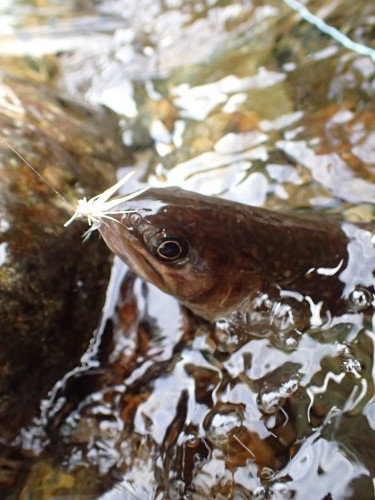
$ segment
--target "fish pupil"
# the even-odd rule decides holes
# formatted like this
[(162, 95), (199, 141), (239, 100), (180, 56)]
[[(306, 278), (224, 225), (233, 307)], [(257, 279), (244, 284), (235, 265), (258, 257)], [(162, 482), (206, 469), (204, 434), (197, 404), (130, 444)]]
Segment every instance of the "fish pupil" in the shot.
[(179, 260), (185, 256), (187, 252), (185, 246), (182, 242), (175, 238), (166, 238), (161, 241), (157, 247), (157, 255), (164, 260), (170, 261), (174, 261)]

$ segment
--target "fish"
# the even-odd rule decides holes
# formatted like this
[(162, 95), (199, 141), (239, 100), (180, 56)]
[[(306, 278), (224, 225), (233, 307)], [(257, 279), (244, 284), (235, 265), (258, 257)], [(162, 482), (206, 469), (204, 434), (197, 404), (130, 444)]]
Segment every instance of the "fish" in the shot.
[(147, 186), (127, 195), (114, 197), (136, 171), (131, 171), (110, 188), (90, 199), (79, 199), (75, 207), (60, 193), (24, 158), (7, 142), (2, 140), (62, 201), (65, 208), (73, 214), (63, 226), (68, 227), (75, 219), (86, 218), (90, 228), (85, 234), (86, 239), (96, 228), (112, 252), (123, 260), (133, 272), (174, 297), (196, 315), (210, 322), (227, 320), (235, 326), (253, 324), (256, 317), (270, 315), (266, 328), (272, 323), (282, 329), (298, 327), (307, 328), (313, 322), (317, 327), (333, 316), (346, 313), (373, 312), (375, 308), (375, 239), (373, 223), (358, 225), (330, 220), (322, 217), (303, 217), (293, 214), (281, 213), (220, 198), (187, 191), (177, 187), (151, 188)]
[[(374, 287), (375, 253), (372, 231), (347, 222), (340, 222), (320, 217), (307, 217), (277, 212), (232, 201), (187, 191), (177, 187), (149, 188), (108, 202), (110, 209), (106, 214), (95, 213), (93, 229), (97, 229), (112, 252), (123, 260), (134, 273), (175, 298), (194, 314), (210, 322), (237, 317), (248, 321), (256, 314), (273, 311), (281, 304), (300, 312), (293, 317), (301, 316), (310, 318), (315, 310), (322, 316), (374, 310)], [(291, 323), (295, 327), (298, 322), (295, 318)], [(80, 216), (85, 216), (82, 206)]]

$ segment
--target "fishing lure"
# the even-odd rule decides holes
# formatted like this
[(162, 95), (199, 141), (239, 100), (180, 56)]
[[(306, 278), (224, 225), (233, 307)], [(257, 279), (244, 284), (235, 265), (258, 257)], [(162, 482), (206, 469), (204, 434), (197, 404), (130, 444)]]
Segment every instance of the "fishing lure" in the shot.
[(134, 170), (128, 173), (115, 184), (103, 192), (89, 199), (86, 196), (78, 200), (76, 206), (72, 205), (61, 193), (52, 186), (38, 170), (34, 167), (17, 151), (6, 141), (2, 138), (2, 142), (23, 161), (25, 165), (33, 171), (40, 179), (44, 183), (61, 199), (69, 210), (74, 212), (72, 216), (63, 226), (67, 228), (74, 220), (79, 219), (86, 218), (90, 227), (88, 231), (83, 235), (86, 239), (93, 231), (99, 229), (101, 219), (109, 219), (113, 221), (118, 222), (113, 216), (120, 214), (131, 213), (135, 211), (131, 210), (115, 210), (114, 207), (129, 201), (148, 190), (148, 187), (142, 188), (132, 193), (111, 200), (110, 198), (124, 186), (129, 179), (135, 174)]
[(115, 215), (122, 215), (126, 213), (132, 213), (136, 211), (132, 210), (122, 209), (120, 210), (115, 208), (121, 204), (129, 201), (140, 195), (149, 189), (148, 187), (142, 188), (130, 194), (113, 199), (110, 198), (134, 175), (134, 171), (131, 171), (122, 178), (115, 184), (103, 192), (89, 199), (86, 197), (78, 200), (74, 215), (64, 224), (64, 228), (70, 225), (76, 219), (86, 218), (90, 227), (89, 231), (84, 235), (88, 236), (93, 231), (99, 228), (102, 220), (107, 219), (119, 223), (118, 219), (114, 218)]

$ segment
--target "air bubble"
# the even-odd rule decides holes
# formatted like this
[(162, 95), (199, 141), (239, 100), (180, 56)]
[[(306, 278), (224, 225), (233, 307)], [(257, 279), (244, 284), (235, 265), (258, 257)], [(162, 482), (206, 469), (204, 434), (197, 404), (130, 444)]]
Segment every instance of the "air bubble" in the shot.
[(272, 468), (268, 467), (263, 467), (260, 472), (259, 476), (262, 481), (267, 481), (273, 478), (275, 474), (275, 472)]
[(273, 414), (277, 412), (285, 402), (285, 397), (282, 396), (279, 390), (274, 390), (272, 391), (265, 391), (260, 393), (259, 398), (259, 405), (262, 412), (268, 414)]
[(367, 309), (371, 306), (372, 302), (372, 296), (371, 292), (367, 289), (363, 287), (358, 286), (350, 293), (349, 298), (349, 305), (353, 312), (359, 312), (363, 311)]
[(186, 435), (185, 440), (186, 445), (190, 448), (192, 448), (196, 447), (199, 443), (199, 437), (197, 433), (195, 432), (190, 432), (190, 433)]
[(253, 492), (252, 496), (252, 500), (264, 500), (267, 498), (266, 495), (266, 489), (262, 486), (258, 486)]
[(215, 324), (215, 332), (214, 330), (215, 339), (218, 344), (218, 349), (223, 352), (232, 353), (236, 351), (240, 348), (244, 341), (248, 339), (249, 335), (242, 326), (236, 327), (232, 322), (227, 319), (223, 319), (217, 320)]
[(352, 358), (347, 358), (349, 359), (344, 359), (341, 365), (342, 370), (347, 373), (352, 373), (356, 375), (360, 373), (362, 371), (362, 367), (360, 362), (358, 359)]
[(338, 355), (343, 357), (344, 358), (351, 358), (353, 355), (351, 350), (349, 346), (345, 344), (338, 343), (336, 347), (337, 347), (337, 351)]
[(290, 395), (295, 393), (299, 388), (299, 384), (300, 380), (298, 376), (294, 376), (286, 381), (282, 384), (282, 392), (286, 395)]
[(211, 441), (217, 444), (225, 444), (233, 435), (237, 433), (242, 426), (243, 420), (244, 405), (238, 405), (230, 403), (220, 403), (212, 410), (211, 410), (205, 419), (204, 426), (207, 432), (207, 435)]
[(284, 344), (287, 350), (290, 351), (294, 351), (298, 345), (298, 342), (296, 338), (292, 337), (287, 337), (284, 342)]
[(296, 492), (286, 487), (283, 483), (277, 483), (273, 485), (272, 490), (276, 498), (281, 499), (288, 500), (294, 498)]
[(264, 413), (271, 415), (277, 412), (284, 404), (286, 399), (295, 393), (296, 393), (299, 388), (299, 384), (300, 380), (298, 374), (290, 378), (281, 384), (279, 388), (270, 389), (266, 388), (260, 392), (258, 402), (260, 410)]

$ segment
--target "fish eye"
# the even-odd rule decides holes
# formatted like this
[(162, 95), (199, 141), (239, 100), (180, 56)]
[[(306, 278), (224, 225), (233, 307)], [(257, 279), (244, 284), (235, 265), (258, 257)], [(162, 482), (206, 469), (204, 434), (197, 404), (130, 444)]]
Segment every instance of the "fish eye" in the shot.
[(180, 238), (174, 237), (169, 237), (167, 236), (160, 239), (156, 244), (154, 248), (154, 252), (156, 256), (165, 261), (170, 262), (175, 262), (183, 260), (186, 256), (188, 251), (188, 247), (185, 241)]

